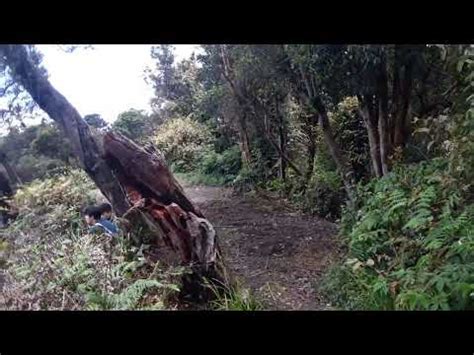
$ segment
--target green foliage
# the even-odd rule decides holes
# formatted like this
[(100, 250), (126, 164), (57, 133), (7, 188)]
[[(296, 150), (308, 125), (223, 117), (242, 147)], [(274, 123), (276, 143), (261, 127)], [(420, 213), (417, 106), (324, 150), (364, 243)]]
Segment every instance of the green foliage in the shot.
[(345, 194), (342, 188), (341, 178), (337, 172), (328, 170), (316, 173), (308, 185), (304, 195), (302, 205), (304, 210), (322, 217), (333, 221), (339, 218), (341, 213), (341, 206), (345, 199)]
[(210, 151), (210, 147), (212, 140), (212, 134), (206, 126), (194, 120), (190, 117), (184, 118), (175, 118), (163, 124), (158, 131), (155, 137), (155, 143), (159, 149), (163, 152), (168, 162), (172, 164), (174, 170), (180, 172), (189, 172), (196, 169), (198, 165), (197, 162), (200, 156), (206, 152)]
[(234, 146), (220, 153), (210, 150), (205, 151), (200, 155), (196, 164), (197, 166), (194, 170), (186, 173), (178, 172), (174, 173), (191, 185), (198, 185), (219, 186), (230, 185), (233, 183), (240, 171), (241, 165), (241, 157), (238, 147)]
[(473, 309), (474, 272), (474, 204), (468, 203), (459, 188), (459, 182), (447, 174), (447, 161), (439, 159), (409, 167), (400, 167), (384, 178), (359, 187), (358, 196), (361, 208), (355, 216), (346, 212), (342, 222), (342, 230), (346, 235), (349, 250), (345, 264), (339, 267), (338, 276), (332, 275), (332, 298), (344, 308), (395, 309)]
[(112, 128), (118, 131), (126, 136), (131, 139), (138, 142), (146, 138), (145, 135), (147, 132), (147, 123), (148, 117), (140, 110), (131, 109), (121, 113), (113, 123)]
[(12, 128), (6, 136), (0, 138), (0, 152), (5, 152), (5, 157), (10, 165), (16, 172), (23, 182), (28, 182), (38, 178), (41, 178), (61, 172), (69, 165), (74, 162), (72, 151), (69, 142), (65, 139), (61, 137), (61, 134), (55, 125), (44, 123), (27, 127), (23, 129)]
[(104, 128), (108, 125), (106, 121), (102, 118), (100, 114), (90, 114), (84, 116), (84, 120), (91, 126), (98, 129)]
[(73, 156), (72, 149), (70, 144), (68, 140), (64, 138), (61, 132), (59, 132), (58, 128), (52, 125), (44, 125), (39, 128), (37, 134), (36, 138), (31, 142), (31, 149), (33, 153), (39, 155), (43, 155), (52, 159), (58, 159), (66, 163), (69, 163), (69, 161)]
[(173, 269), (166, 270), (157, 263), (148, 259), (145, 251), (151, 246), (142, 244), (139, 248), (132, 245), (133, 236), (120, 236), (113, 239), (105, 235), (90, 235), (85, 232), (80, 211), (81, 207), (103, 198), (88, 178), (83, 172), (72, 171), (64, 176), (58, 176), (41, 181), (36, 181), (21, 188), (14, 197), (14, 203), (20, 212), (17, 218), (7, 229), (0, 230), (0, 240), (4, 240), (8, 246), (5, 269), (6, 278), (0, 303), (0, 308), (13, 309), (158, 309), (175, 307), (167, 301), (178, 291), (177, 280), (182, 271)]
[(354, 170), (356, 180), (359, 181), (370, 176), (370, 158), (367, 131), (363, 124), (363, 120), (357, 113), (359, 105), (357, 97), (345, 97), (337, 106), (330, 116), (331, 122), (334, 126), (335, 136), (344, 154)]
[(229, 183), (223, 177), (215, 175), (208, 175), (204, 174), (198, 170), (197, 171), (193, 171), (185, 173), (177, 172), (173, 174), (183, 181), (188, 185), (193, 186), (203, 185), (208, 186), (224, 186)]
[(13, 229), (21, 229), (28, 225), (36, 225), (43, 234), (52, 235), (72, 229), (77, 229), (82, 223), (80, 214), (82, 208), (89, 204), (94, 203), (98, 195), (95, 185), (93, 183), (84, 172), (74, 170), (64, 175), (60, 175), (42, 180), (37, 180), (27, 185), (22, 186), (16, 193), (14, 197), (14, 205), (19, 209), (19, 217), (12, 226)]
[(235, 179), (241, 168), (241, 154), (238, 146), (234, 146), (220, 153), (213, 151), (208, 151), (201, 155), (199, 162), (199, 170), (202, 174), (221, 178), (224, 184), (228, 184)]
[(235, 190), (240, 193), (249, 192), (258, 185), (259, 181), (259, 177), (257, 171), (252, 167), (244, 167), (240, 171), (236, 178), (234, 180), (232, 185)]
[(212, 291), (214, 293), (215, 297), (211, 304), (212, 309), (218, 310), (237, 311), (253, 311), (262, 310), (263, 308), (262, 304), (250, 293), (248, 289), (243, 288), (239, 283), (231, 287), (222, 287), (214, 285), (207, 285)]

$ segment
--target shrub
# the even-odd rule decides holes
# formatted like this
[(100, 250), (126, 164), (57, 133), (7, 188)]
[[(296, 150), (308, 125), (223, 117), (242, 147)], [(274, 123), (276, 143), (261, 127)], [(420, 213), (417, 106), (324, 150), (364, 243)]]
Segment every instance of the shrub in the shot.
[(1, 260), (5, 269), (5, 282), (0, 299), (0, 308), (15, 309), (158, 309), (174, 306), (166, 303), (170, 296), (178, 290), (175, 280), (181, 271), (171, 269), (165, 272), (160, 265), (146, 257), (146, 244), (139, 247), (132, 246), (131, 238), (120, 237), (113, 239), (104, 235), (88, 235), (84, 230), (84, 225), (81, 219), (81, 210), (84, 205), (96, 202), (100, 195), (92, 182), (82, 171), (71, 171), (66, 175), (33, 182), (21, 188), (13, 198), (19, 212), (17, 219), (7, 228), (0, 231), (0, 240), (2, 240)]
[(159, 269), (140, 255), (127, 253), (130, 247), (125, 240), (118, 239), (113, 242), (106, 236), (95, 236), (70, 233), (59, 235), (55, 238), (35, 245), (24, 245), (9, 255), (6, 283), (4, 287), (4, 298), (2, 308), (13, 309), (90, 309), (98, 310), (115, 309), (143, 309), (147, 308), (162, 309), (171, 293), (178, 291), (178, 287), (171, 281), (170, 273), (153, 271)]
[(81, 220), (81, 212), (82, 208), (89, 204), (94, 203), (98, 195), (98, 191), (94, 184), (84, 172), (73, 170), (66, 174), (56, 176), (42, 180), (36, 180), (29, 184), (24, 186), (16, 192), (13, 203), (18, 208), (19, 214), (17, 221), (12, 226), (13, 229), (21, 229), (30, 226), (34, 226), (45, 235), (51, 235), (73, 229), (76, 230), (83, 224)]
[(342, 223), (342, 229), (348, 244), (348, 254), (345, 263), (340, 266), (329, 289), (333, 299), (345, 308), (398, 309), (474, 309), (474, 205), (466, 202), (462, 184), (448, 175), (448, 161), (437, 159), (410, 167), (399, 167), (387, 176), (358, 188), (359, 210), (345, 213)]
[(205, 152), (210, 150), (210, 145), (212, 141), (212, 135), (209, 129), (203, 124), (197, 122), (189, 117), (184, 118), (176, 118), (166, 122), (159, 129), (156, 135), (155, 140), (156, 145), (164, 154), (168, 162), (170, 162), (174, 170), (180, 172), (188, 172), (194, 170), (198, 167), (198, 158)]
[(211, 150), (207, 150), (201, 153), (196, 163), (196, 167), (192, 171), (182, 172), (174, 164), (173, 168), (178, 171), (174, 174), (183, 180), (188, 184), (195, 185), (222, 186), (231, 184), (236, 177), (240, 170), (241, 164), (239, 147), (232, 147), (220, 153)]

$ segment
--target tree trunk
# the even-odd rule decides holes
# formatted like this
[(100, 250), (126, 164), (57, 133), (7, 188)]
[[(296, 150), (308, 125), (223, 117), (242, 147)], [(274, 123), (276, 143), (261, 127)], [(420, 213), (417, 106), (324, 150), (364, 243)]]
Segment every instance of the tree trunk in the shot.
[(314, 133), (310, 127), (310, 129), (307, 135), (308, 135), (308, 140), (309, 140), (307, 148), (307, 167), (305, 173), (305, 184), (308, 184), (311, 178), (313, 173), (315, 157), (316, 153), (316, 145)]
[(1, 162), (5, 169), (7, 173), (9, 178), (13, 185), (17, 185), (17, 186), (22, 184), (22, 180), (21, 180), (13, 166), (12, 167), (6, 158), (1, 161)]
[(193, 271), (190, 275), (185, 276), (183, 293), (198, 299), (207, 299), (210, 295), (209, 289), (203, 286), (203, 277), (225, 281), (223, 264), (217, 243), (217, 237), (212, 226), (186, 196), (158, 154), (138, 146), (123, 136), (109, 133), (99, 142), (93, 137), (89, 127), (72, 105), (52, 86), (46, 78), (30, 61), (25, 46), (1, 46), (8, 65), (12, 71), (15, 79), (22, 84), (36, 102), (53, 120), (57, 122), (65, 135), (71, 142), (73, 149), (82, 167), (89, 175), (111, 203), (119, 216), (129, 212), (134, 208), (139, 209), (153, 228), (179, 256), (182, 264), (190, 266)]
[[(278, 154), (280, 159), (286, 163), (292, 170), (300, 176), (304, 175), (301, 172), (281, 148), (282, 145), (275, 142), (275, 140), (273, 139), (269, 123), (268, 122), (267, 115), (263, 112), (263, 131), (261, 134), (266, 141), (273, 147)], [(282, 148), (285, 148), (284, 144)], [(280, 142), (281, 143), (281, 139)]]
[(362, 100), (362, 108), (358, 114), (363, 118), (368, 134), (369, 146), (373, 172), (376, 177), (382, 177), (382, 171), (380, 157), (379, 141), (378, 128), (378, 116), (376, 110), (373, 106), (372, 98), (367, 94)]
[(388, 174), (389, 169), (388, 162), (388, 156), (390, 147), (389, 144), (389, 135), (388, 126), (389, 120), (388, 113), (388, 100), (387, 73), (386, 62), (383, 60), (381, 64), (380, 72), (377, 80), (378, 92), (379, 114), (378, 126), (379, 134), (380, 157), (381, 161), (382, 173), (384, 175)]
[(282, 155), (286, 155), (286, 129), (284, 119), (281, 113), (280, 108), (280, 101), (277, 99), (275, 99), (276, 110), (276, 114), (278, 118), (278, 125), (279, 149), (282, 153), (279, 158), (279, 177), (282, 181), (286, 181), (286, 162)]
[(99, 145), (93, 136), (89, 127), (76, 110), (50, 83), (46, 77), (30, 60), (26, 48), (21, 45), (4, 45), (0, 49), (4, 54), (9, 67), (15, 80), (22, 84), (36, 102), (59, 126), (71, 143), (74, 152), (78, 159), (81, 166), (87, 173), (110, 202), (119, 217), (126, 212), (130, 206), (121, 187), (117, 182), (102, 156)]
[(249, 169), (252, 159), (251, 155), (249, 139), (247, 130), (246, 119), (242, 117), (241, 117), (237, 119), (238, 125), (239, 140), (239, 144), (241, 152), (243, 165)]
[(146, 216), (146, 220), (166, 244), (179, 255), (181, 264), (190, 266), (193, 273), (185, 278), (184, 294), (192, 296), (193, 301), (206, 302), (212, 295), (203, 285), (203, 278), (222, 284), (226, 283), (225, 269), (217, 241), (217, 235), (212, 225), (186, 196), (182, 188), (172, 175), (162, 157), (149, 150), (141, 147), (122, 135), (109, 132), (104, 137), (105, 158), (127, 193), (127, 197), (135, 207)]
[(10, 204), (8, 199), (13, 195), (13, 190), (10, 185), (10, 183), (6, 176), (0, 171), (0, 228), (3, 228), (8, 225), (8, 222), (16, 217), (17, 212)]
[(283, 154), (286, 154), (286, 136), (284, 131), (284, 127), (280, 125), (279, 130), (279, 148), (282, 153), (283, 153), (279, 158), (279, 178), (283, 181), (287, 180), (286, 179), (286, 162), (284, 158), (283, 159)]

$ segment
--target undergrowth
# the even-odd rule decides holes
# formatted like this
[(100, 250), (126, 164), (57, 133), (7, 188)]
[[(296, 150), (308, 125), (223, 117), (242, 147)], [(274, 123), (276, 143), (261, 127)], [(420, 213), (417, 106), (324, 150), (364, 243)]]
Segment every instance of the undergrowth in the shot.
[(345, 309), (396, 309), (419, 310), (451, 310), (474, 309), (474, 204), (469, 200), (468, 187), (448, 174), (448, 162), (440, 158), (409, 167), (399, 167), (383, 178), (358, 187), (358, 198), (360, 207), (359, 211), (345, 211), (340, 228), (349, 249), (345, 264), (335, 266), (327, 276), (323, 289), (334, 303)]
[(90, 235), (85, 231), (80, 214), (82, 206), (95, 201), (97, 190), (84, 173), (75, 171), (65, 175), (34, 182), (24, 187), (15, 195), (14, 202), (19, 211), (19, 216), (7, 229), (0, 231), (5, 262), (5, 282), (0, 300), (0, 308), (5, 309), (23, 309), (42, 310), (46, 309), (91, 310), (121, 309), (125, 310), (138, 309), (175, 309), (174, 297), (179, 290), (179, 278), (183, 270), (166, 267), (148, 257), (147, 250), (151, 246), (143, 244), (139, 247), (133, 245), (130, 236), (122, 235), (114, 239), (104, 235)]
[(263, 306), (254, 296), (250, 291), (237, 283), (235, 283), (231, 286), (219, 287), (215, 285), (207, 285), (212, 291), (216, 298), (211, 303), (211, 308), (215, 310), (244, 311), (251, 311), (262, 310)]

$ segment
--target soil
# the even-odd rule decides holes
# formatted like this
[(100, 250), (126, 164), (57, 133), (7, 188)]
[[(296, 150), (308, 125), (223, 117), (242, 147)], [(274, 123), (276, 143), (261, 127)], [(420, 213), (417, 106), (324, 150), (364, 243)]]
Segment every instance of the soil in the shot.
[(337, 244), (337, 226), (325, 220), (297, 212), (282, 200), (273, 197), (257, 195), (233, 196), (229, 190), (217, 187), (199, 186), (185, 186), (186, 193), (197, 205), (214, 226), (217, 231), (227, 266), (243, 286), (250, 289), (255, 298), (263, 304), (266, 310), (324, 310), (332, 308), (317, 290), (323, 274), (338, 255)]

